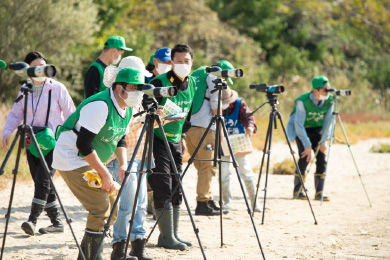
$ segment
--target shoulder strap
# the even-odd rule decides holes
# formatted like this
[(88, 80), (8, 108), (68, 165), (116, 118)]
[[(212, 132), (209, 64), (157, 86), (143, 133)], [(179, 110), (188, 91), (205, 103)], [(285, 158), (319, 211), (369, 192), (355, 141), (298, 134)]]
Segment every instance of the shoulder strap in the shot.
[(51, 102), (51, 90), (49, 90), (48, 103), (47, 115), (46, 117), (45, 126), (48, 126), (48, 121), (50, 112)]

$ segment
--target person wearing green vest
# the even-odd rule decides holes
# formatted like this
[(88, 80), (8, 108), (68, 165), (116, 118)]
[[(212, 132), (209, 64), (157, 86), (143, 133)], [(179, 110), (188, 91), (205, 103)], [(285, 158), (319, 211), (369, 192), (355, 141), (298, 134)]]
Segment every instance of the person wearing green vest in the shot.
[(106, 41), (103, 50), (99, 56), (90, 66), (85, 76), (84, 81), (84, 92), (85, 99), (93, 95), (106, 89), (106, 87), (103, 82), (104, 71), (107, 66), (111, 64), (117, 65), (121, 59), (121, 55), (126, 51), (132, 51), (131, 48), (126, 47), (125, 40), (122, 36), (110, 36)]
[[(211, 93), (211, 91), (215, 88), (215, 84), (212, 81), (218, 78), (212, 74), (206, 73), (204, 65), (191, 73), (194, 78), (196, 83), (196, 89), (193, 104), (191, 119), (191, 127), (186, 134), (186, 143), (191, 156), (194, 152), (206, 130), (213, 116), (217, 114), (218, 102), (218, 91)], [(197, 191), (197, 206), (195, 210), (195, 215), (212, 216), (219, 215), (220, 212), (213, 199), (211, 188), (212, 179), (216, 176), (217, 168), (213, 166), (213, 162), (211, 161), (214, 157), (215, 136), (216, 126), (212, 125), (204, 140), (201, 147), (198, 151), (196, 158), (209, 161), (194, 161), (198, 176), (196, 193)], [(229, 70), (234, 69), (233, 65), (228, 61), (222, 60), (213, 66), (217, 66), (224, 70)], [(228, 78), (229, 83), (233, 84), (232, 80)]]
[[(188, 45), (176, 45), (171, 51), (172, 66), (173, 70), (169, 71), (154, 78), (151, 82), (155, 87), (160, 87), (175, 86), (178, 90), (178, 94), (173, 97), (168, 97), (156, 98), (159, 104), (159, 108), (156, 113), (162, 115), (162, 108), (168, 99), (180, 107), (183, 113), (189, 113), (192, 103), (195, 90), (195, 82), (192, 76), (189, 75), (191, 70), (193, 59), (193, 51)], [(154, 137), (153, 154), (155, 162), (155, 167), (152, 174), (148, 178), (149, 183), (153, 191), (153, 196), (156, 218), (161, 214), (165, 203), (169, 198), (177, 184), (170, 161), (163, 142), (161, 130), (157, 128), (154, 132)], [(158, 224), (160, 232), (157, 246), (170, 249), (185, 250), (188, 246), (192, 246), (192, 243), (182, 240), (178, 235), (180, 208), (182, 200), (182, 195), (180, 189), (177, 190), (163, 214)], [(181, 175), (182, 169), (182, 162), (184, 146), (182, 138), (182, 131), (185, 119), (173, 121), (167, 121), (164, 125), (164, 131), (178, 171)]]
[[(116, 189), (114, 181), (105, 164), (114, 152), (119, 163), (119, 178), (118, 182), (122, 180), (127, 169), (127, 159), (125, 135), (128, 131), (128, 127), (132, 114), (132, 106), (139, 103), (137, 84), (144, 84), (144, 76), (140, 70), (132, 68), (123, 68), (118, 74), (112, 87), (90, 97), (83, 101), (56, 132), (57, 143), (53, 153), (53, 168), (58, 171), (72, 192), (88, 212), (85, 234), (81, 244), (82, 249), (87, 260), (92, 259), (94, 253), (98, 250), (98, 259), (102, 259), (103, 246), (97, 248), (103, 230), (110, 213), (115, 198), (108, 195)], [(83, 173), (94, 169), (103, 181), (101, 188), (90, 187), (83, 177)], [(111, 223), (115, 222), (116, 214), (115, 214)]]
[[(333, 96), (329, 94), (326, 90), (330, 88), (330, 84), (328, 78), (324, 76), (318, 76), (312, 80), (312, 90), (300, 96), (296, 100), (295, 105), (290, 116), (287, 126), (287, 134), (290, 142), (295, 140), (297, 144), (300, 157), (298, 161), (298, 166), (304, 181), (306, 176), (305, 173), (306, 168), (312, 157), (312, 150), (316, 150), (319, 144), (319, 151), (316, 158), (316, 172), (314, 176), (316, 193), (315, 200), (329, 201), (328, 197), (323, 195), (323, 191), (325, 179), (325, 172), (327, 164), (326, 159), (327, 149), (326, 142), (329, 138), (333, 122), (330, 122), (333, 111)], [(298, 172), (295, 172), (293, 198), (295, 199), (308, 200), (303, 191)], [(324, 134), (323, 142), (319, 143)]]

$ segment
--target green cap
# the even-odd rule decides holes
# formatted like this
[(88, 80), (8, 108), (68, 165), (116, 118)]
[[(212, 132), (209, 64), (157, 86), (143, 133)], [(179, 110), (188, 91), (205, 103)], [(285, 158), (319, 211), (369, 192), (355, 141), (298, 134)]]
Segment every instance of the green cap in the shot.
[[(222, 60), (217, 63), (214, 65), (219, 67), (223, 70), (234, 70), (234, 66), (228, 61), (224, 60)], [(227, 78), (230, 84), (233, 85), (233, 82), (231, 78), (229, 77)]]
[(140, 70), (133, 68), (124, 68), (120, 70), (115, 80), (115, 83), (123, 82), (129, 84), (143, 84), (145, 83), (145, 79), (144, 75)]
[(126, 47), (125, 40), (123, 37), (119, 36), (112, 36), (108, 38), (105, 43), (104, 48), (113, 48), (120, 49), (128, 51), (132, 51), (134, 49)]
[(149, 63), (150, 64), (154, 66), (153, 58), (156, 56), (154, 54), (150, 56)]
[(314, 89), (318, 89), (329, 84), (330, 84), (328, 78), (324, 76), (319, 76), (315, 78), (312, 81), (312, 88)]

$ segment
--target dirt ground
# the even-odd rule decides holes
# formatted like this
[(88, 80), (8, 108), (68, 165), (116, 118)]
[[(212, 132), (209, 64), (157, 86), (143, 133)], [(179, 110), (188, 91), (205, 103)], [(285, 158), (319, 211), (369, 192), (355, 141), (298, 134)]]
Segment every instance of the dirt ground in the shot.
[[(380, 142), (390, 142), (388, 138), (363, 141), (351, 147), (372, 205), (370, 207), (357, 171), (353, 162), (347, 146), (340, 144), (332, 145), (327, 179), (325, 185), (325, 192), (330, 198), (332, 202), (325, 202), (321, 205), (319, 201), (313, 201), (314, 189), (313, 170), (307, 177), (306, 184), (311, 203), (318, 225), (316, 225), (308, 202), (292, 200), (293, 177), (288, 175), (277, 175), (269, 174), (264, 223), (262, 225), (262, 213), (256, 213), (254, 217), (255, 226), (258, 233), (262, 249), (266, 259), (390, 259), (390, 154), (376, 154), (369, 152), (371, 146)], [(236, 175), (232, 175), (231, 188), (234, 196), (233, 209), (229, 214), (223, 216), (223, 244), (221, 248), (221, 226), (219, 217), (192, 216), (199, 231), (199, 237), (207, 259), (263, 259)], [(55, 234), (28, 236), (21, 230), (20, 225), (27, 219), (33, 194), (32, 181), (23, 183), (17, 182), (5, 247), (3, 259), (76, 259), (78, 252), (68, 225), (63, 234)], [(153, 232), (146, 248), (148, 255), (156, 259), (203, 259), (189, 216), (183, 203), (180, 229), (182, 238), (194, 241), (195, 246), (185, 251), (168, 250), (156, 247), (158, 231)], [(69, 215), (73, 219), (72, 226), (79, 241), (81, 241), (86, 220), (86, 212), (71, 193), (60, 177), (56, 177), (55, 183), (62, 201)], [(0, 237), (2, 241), (11, 187), (11, 181), (0, 177), (2, 190), (0, 192)], [(192, 165), (183, 180), (184, 189), (192, 214), (195, 208), (196, 172)], [(271, 165), (291, 156), (285, 143), (272, 143)], [(250, 154), (253, 168), (259, 168), (262, 152), (258, 151)], [(47, 216), (43, 216), (38, 220), (37, 229), (50, 224)], [(104, 250), (104, 259), (110, 259), (111, 249), (107, 238)], [(154, 221), (149, 214), (145, 225), (148, 233), (151, 229)], [(262, 175), (260, 201), (262, 207), (263, 202), (265, 175)], [(213, 189), (218, 200), (218, 183), (215, 179)], [(254, 173), (257, 182), (258, 173)]]

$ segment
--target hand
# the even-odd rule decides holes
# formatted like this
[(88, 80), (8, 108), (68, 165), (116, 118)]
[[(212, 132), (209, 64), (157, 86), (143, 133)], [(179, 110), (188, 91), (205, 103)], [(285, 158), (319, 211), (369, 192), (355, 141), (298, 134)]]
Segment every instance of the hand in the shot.
[(304, 151), (301, 154), (301, 158), (305, 158), (306, 156), (306, 162), (310, 162), (312, 155), (311, 150), (311, 146), (307, 147), (306, 147)]
[(158, 107), (156, 111), (156, 115), (157, 114), (161, 116), (163, 113), (163, 106), (159, 105), (158, 106)]
[(125, 172), (127, 169), (127, 165), (125, 164), (122, 165), (121, 164), (118, 170), (118, 174), (119, 180), (121, 183), (122, 186), (122, 180), (123, 180), (125, 176)]
[(320, 147), (319, 151), (325, 155), (326, 157), (327, 155), (327, 146), (325, 145), (320, 145)]
[(2, 140), (3, 146), (3, 148), (6, 152), (8, 149), (9, 142), (10, 140), (10, 136), (3, 136)]
[(113, 179), (111, 175), (108, 172), (104, 174), (98, 173), (100, 176), (102, 181), (102, 185), (101, 189), (109, 193), (110, 193), (115, 189), (114, 186)]
[(247, 136), (248, 134), (250, 138), (251, 137), (254, 131), (254, 128), (252, 127), (248, 127), (244, 130), (246, 130), (245, 133)]

